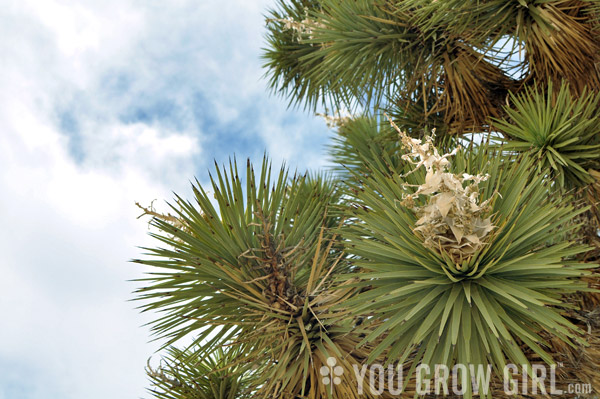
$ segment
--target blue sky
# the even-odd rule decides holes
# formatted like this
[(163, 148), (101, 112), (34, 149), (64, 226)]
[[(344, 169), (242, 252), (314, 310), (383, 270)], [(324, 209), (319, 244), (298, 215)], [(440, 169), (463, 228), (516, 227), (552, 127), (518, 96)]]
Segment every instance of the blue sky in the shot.
[(100, 1), (4, 0), (0, 12), (0, 217), (1, 289), (0, 370), (0, 399), (43, 398), (148, 398), (144, 366), (160, 343), (149, 343), (148, 315), (140, 315), (129, 300), (137, 284), (126, 281), (140, 277), (144, 268), (127, 261), (141, 255), (136, 246), (152, 245), (146, 222), (135, 218), (140, 214), (133, 202), (150, 203), (154, 198), (159, 211), (174, 191), (186, 195), (192, 178), (205, 182), (214, 158), (224, 163), (230, 155), (258, 160), (266, 149), (277, 165), (285, 159), (292, 168), (320, 168), (327, 164), (323, 149), (330, 134), (321, 118), (303, 112), (286, 109), (287, 100), (268, 95), (259, 56), (264, 42), (264, 14), (273, 1), (160, 1), (106, 0)]

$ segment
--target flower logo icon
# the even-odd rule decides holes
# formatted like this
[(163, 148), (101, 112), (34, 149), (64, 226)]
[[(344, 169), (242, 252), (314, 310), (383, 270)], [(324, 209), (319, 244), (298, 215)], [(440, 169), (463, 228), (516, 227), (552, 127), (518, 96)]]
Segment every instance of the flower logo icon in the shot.
[(337, 360), (333, 357), (329, 357), (327, 360), (327, 366), (323, 365), (320, 369), (320, 373), (323, 377), (322, 382), (326, 385), (332, 384), (332, 385), (338, 385), (341, 383), (341, 379), (339, 377), (343, 374), (344, 370), (341, 366), (336, 366)]

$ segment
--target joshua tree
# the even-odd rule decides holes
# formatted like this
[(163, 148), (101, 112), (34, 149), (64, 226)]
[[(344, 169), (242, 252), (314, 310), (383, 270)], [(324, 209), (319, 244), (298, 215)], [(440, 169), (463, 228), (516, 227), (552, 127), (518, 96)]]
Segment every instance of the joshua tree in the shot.
[[(464, 371), (466, 382), (476, 377), (477, 366), (491, 366), (491, 392), (475, 392), (473, 383), (463, 384), (463, 396), (504, 396), (505, 365), (522, 364), (530, 382), (537, 375), (536, 364), (558, 365), (556, 388), (564, 390), (572, 383), (590, 384), (596, 396), (600, 391), (600, 283), (596, 269), (600, 254), (600, 0), (281, 0), (267, 18), (266, 71), (273, 91), (314, 112), (321, 111), (337, 134), (329, 152), (335, 166), (332, 175), (290, 174), (283, 168), (273, 175), (267, 158), (256, 172), (249, 162), (244, 174), (235, 161), (216, 169), (209, 192), (196, 181), (193, 202), (177, 197), (171, 214), (163, 215), (148, 209), (159, 245), (138, 262), (155, 268), (138, 292), (144, 309), (162, 312), (152, 328), (172, 346), (186, 336), (194, 339), (189, 349), (169, 348), (170, 355), (158, 370), (148, 369), (156, 398), (336, 398), (411, 397), (419, 394), (422, 381), (435, 375), (435, 366), (474, 365)], [(516, 397), (535, 397), (544, 384), (533, 383)], [(388, 379), (388, 368), (405, 376), (401, 383)], [(372, 390), (369, 381), (383, 381)]]

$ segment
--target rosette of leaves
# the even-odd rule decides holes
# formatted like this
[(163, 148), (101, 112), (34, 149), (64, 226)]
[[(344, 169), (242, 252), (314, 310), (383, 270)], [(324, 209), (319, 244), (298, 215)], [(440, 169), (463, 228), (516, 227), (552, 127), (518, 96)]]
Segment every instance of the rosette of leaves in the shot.
[(289, 176), (284, 168), (273, 178), (270, 167), (265, 159), (258, 177), (248, 162), (244, 181), (239, 177), (237, 164), (231, 162), (227, 171), (217, 168), (210, 195), (199, 185), (194, 185), (195, 204), (177, 197), (177, 207), (173, 207), (174, 215), (184, 227), (176, 227), (171, 221), (154, 218), (151, 224), (160, 231), (152, 235), (162, 243), (163, 247), (147, 249), (150, 259), (136, 261), (159, 269), (144, 280), (145, 288), (138, 290), (139, 298), (147, 302), (142, 309), (158, 311), (162, 316), (152, 324), (154, 332), (172, 342), (191, 334), (199, 345), (194, 355), (202, 359), (220, 347), (237, 348), (239, 355), (237, 362), (260, 368), (252, 382), (256, 397), (295, 398), (299, 396), (314, 399), (328, 397), (333, 393), (333, 386), (324, 384), (319, 372), (330, 357), (335, 357), (343, 371), (342, 382), (334, 388), (345, 398), (358, 398), (351, 364), (361, 362), (366, 355), (363, 351), (353, 351), (358, 341), (352, 332), (354, 320), (351, 316), (340, 320), (331, 309), (355, 293), (356, 289), (349, 284), (332, 289), (333, 277), (345, 273), (349, 266), (342, 251), (342, 245), (333, 230), (341, 220), (330, 207), (340, 199), (334, 183), (328, 179), (297, 175)]
[(598, 109), (600, 94), (584, 91), (582, 95), (576, 97), (571, 94), (568, 85), (563, 83), (558, 93), (554, 93), (551, 82), (546, 91), (535, 88), (527, 88), (523, 94), (511, 95), (512, 107), (505, 107), (506, 118), (494, 121), (494, 127), (507, 137), (502, 147), (507, 151), (525, 153), (534, 158), (539, 171), (548, 170), (560, 188), (570, 188), (584, 185), (594, 181), (588, 170), (600, 167), (600, 113)]
[[(488, 201), (488, 215), (478, 215), (479, 220), (489, 217), (493, 229), (483, 236), (482, 244), (459, 264), (443, 249), (425, 245), (424, 239), (415, 229), (419, 220), (414, 208), (431, 205), (429, 195), (417, 195), (413, 200), (416, 206), (404, 207), (403, 202), (428, 182), (424, 167), (434, 152), (412, 162), (406, 161), (398, 168), (381, 169), (374, 166), (369, 176), (358, 176), (351, 184), (357, 202), (351, 209), (345, 237), (348, 251), (361, 271), (358, 284), (364, 291), (342, 304), (348, 313), (367, 316), (365, 323), (368, 333), (361, 343), (375, 345), (370, 360), (385, 352), (389, 363), (412, 361), (412, 372), (417, 364), (446, 365), (451, 369), (455, 364), (492, 365), (496, 375), (502, 376), (504, 366), (508, 363), (531, 366), (525, 351), (531, 351), (543, 361), (552, 364), (553, 358), (545, 342), (548, 335), (573, 347), (585, 343), (578, 328), (561, 313), (570, 306), (562, 300), (563, 295), (589, 288), (581, 279), (593, 265), (577, 263), (573, 258), (587, 249), (557, 238), (557, 229), (561, 228), (563, 233), (579, 227), (570, 221), (580, 212), (567, 202), (548, 196), (548, 184), (542, 175), (532, 172), (533, 160), (507, 159), (484, 147), (458, 151), (447, 166), (448, 172), (457, 175), (487, 175), (476, 183), (477, 201), (481, 204)], [(467, 383), (465, 396), (471, 397), (471, 386)], [(384, 165), (394, 165), (389, 159)]]
[(182, 350), (171, 346), (161, 360), (160, 366), (153, 370), (149, 365), (146, 371), (152, 385), (150, 392), (156, 399), (244, 399), (252, 397), (251, 386), (250, 382), (255, 371), (244, 370), (238, 362), (240, 354), (238, 350), (230, 350), (226, 351), (220, 348), (212, 352), (210, 356), (198, 357), (193, 349)]

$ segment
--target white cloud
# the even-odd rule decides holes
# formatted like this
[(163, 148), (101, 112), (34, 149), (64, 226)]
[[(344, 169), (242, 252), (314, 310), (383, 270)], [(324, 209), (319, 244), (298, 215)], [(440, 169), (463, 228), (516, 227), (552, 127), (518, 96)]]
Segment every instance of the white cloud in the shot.
[[(172, 164), (181, 166), (167, 173), (170, 179), (177, 173), (187, 176), (193, 173), (189, 158), (198, 148), (193, 138), (176, 134), (159, 137), (155, 129), (147, 126), (109, 126), (104, 133), (117, 145), (114, 152), (115, 168), (81, 167), (68, 156), (65, 137), (50, 128), (50, 122), (34, 112), (23, 111), (8, 114), (20, 129), (3, 129), (0, 150), (0, 219), (3, 225), (0, 234), (3, 272), (0, 287), (3, 293), (0, 308), (4, 320), (0, 335), (0, 362), (2, 369), (14, 367), (11, 372), (0, 376), (0, 397), (16, 398), (11, 385), (28, 389), (21, 394), (28, 398), (134, 397), (143, 395), (145, 360), (157, 346), (147, 344), (148, 330), (140, 327), (149, 318), (140, 316), (127, 301), (136, 285), (125, 281), (140, 276), (140, 269), (125, 262), (139, 254), (136, 245), (148, 244), (145, 223), (134, 218), (140, 213), (133, 205), (135, 200), (148, 202), (154, 198), (170, 198), (168, 187), (162, 177)], [(22, 367), (26, 376), (14, 372)], [(183, 184), (174, 184), (183, 190)]]

